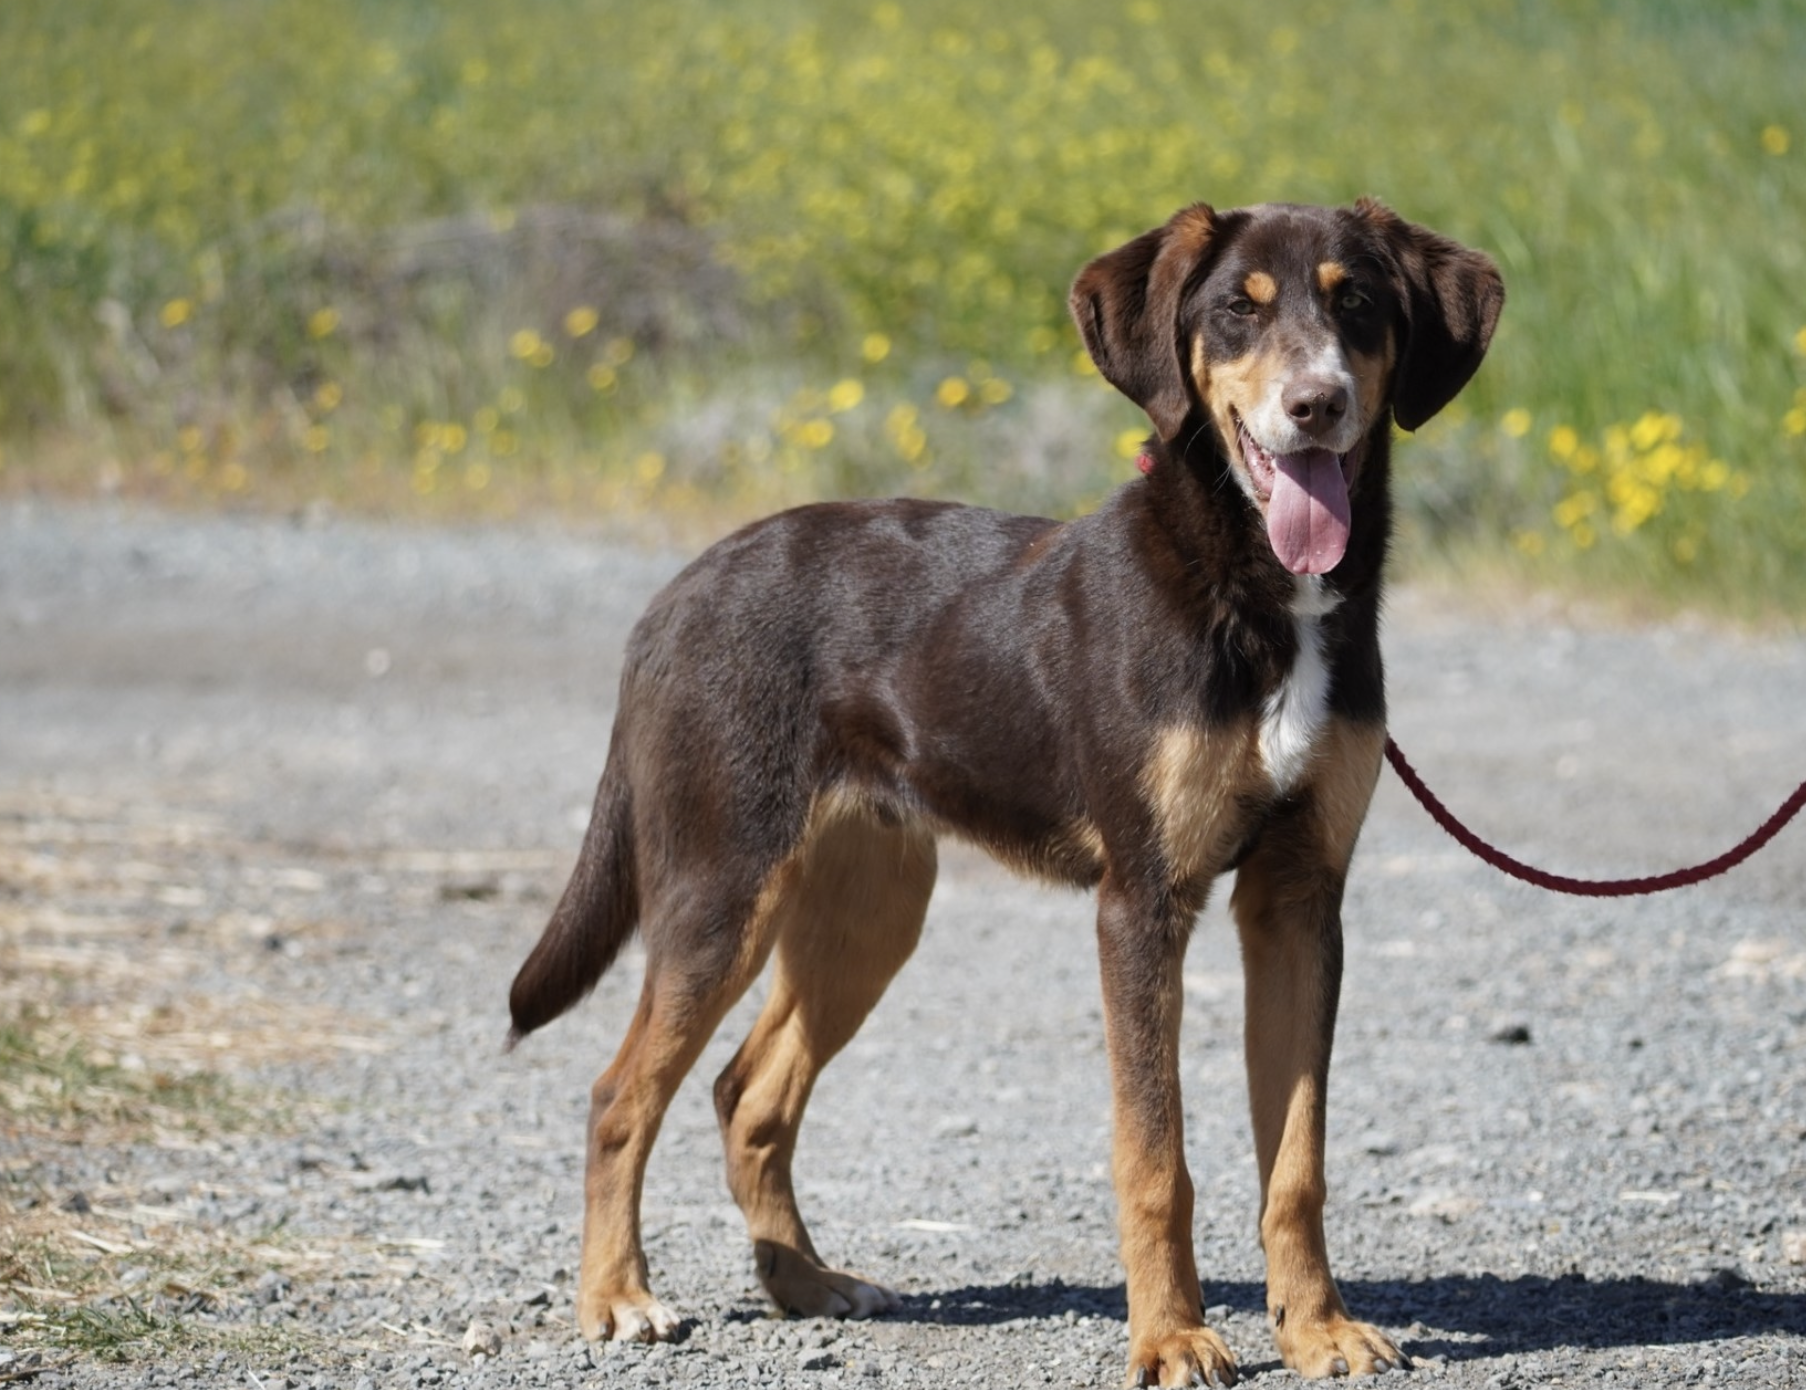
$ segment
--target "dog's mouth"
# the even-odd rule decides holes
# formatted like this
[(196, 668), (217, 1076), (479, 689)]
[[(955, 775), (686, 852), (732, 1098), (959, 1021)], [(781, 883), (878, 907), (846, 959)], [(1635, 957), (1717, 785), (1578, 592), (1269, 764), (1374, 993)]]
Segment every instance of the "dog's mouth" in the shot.
[(1265, 514), (1269, 543), (1282, 564), (1293, 574), (1325, 574), (1334, 568), (1345, 554), (1350, 534), (1349, 484), (1359, 463), (1362, 443), (1341, 454), (1322, 448), (1310, 448), (1286, 454), (1269, 450), (1252, 436), (1240, 416), (1232, 412), (1238, 443), (1252, 489)]

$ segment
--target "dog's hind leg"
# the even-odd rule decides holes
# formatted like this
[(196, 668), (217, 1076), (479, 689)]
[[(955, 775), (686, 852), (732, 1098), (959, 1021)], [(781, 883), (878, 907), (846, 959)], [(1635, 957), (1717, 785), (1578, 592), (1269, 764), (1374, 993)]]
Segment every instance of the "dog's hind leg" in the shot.
[(670, 1100), (723, 1018), (763, 968), (774, 936), (769, 895), (705, 891), (672, 894), (677, 903), (663, 913), (654, 902), (647, 910), (648, 965), (639, 1005), (616, 1057), (592, 1088), (585, 1180), (585, 1212), (577, 1309), (580, 1330), (589, 1339), (658, 1341), (673, 1335), (679, 1319), (652, 1295), (641, 1237), (640, 1207), (646, 1163)]
[(896, 1294), (866, 1279), (830, 1269), (816, 1252), (796, 1205), (790, 1165), (805, 1107), (821, 1069), (850, 1040), (917, 943), (936, 871), (935, 842), (922, 832), (849, 817), (822, 824), (796, 861), (776, 912), (776, 962), (770, 996), (752, 1031), (714, 1088), (726, 1153), (728, 1184), (747, 1221), (759, 1276), (770, 1297), (786, 1311), (802, 1315), (863, 1317), (897, 1306)]

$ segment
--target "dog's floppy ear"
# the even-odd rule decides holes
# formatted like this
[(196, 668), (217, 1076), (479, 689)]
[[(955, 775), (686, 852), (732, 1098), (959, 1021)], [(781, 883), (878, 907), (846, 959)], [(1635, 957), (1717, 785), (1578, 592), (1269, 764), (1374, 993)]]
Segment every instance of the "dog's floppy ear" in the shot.
[(1069, 307), (1091, 357), (1103, 377), (1146, 411), (1162, 439), (1169, 440), (1178, 432), (1190, 408), (1177, 334), (1177, 320), (1183, 290), (1193, 271), (1203, 262), (1217, 229), (1216, 213), (1202, 202), (1177, 212), (1167, 223), (1090, 262), (1077, 276), (1069, 297)]
[(1393, 416), (1401, 428), (1412, 432), (1445, 407), (1473, 376), (1486, 352), (1504, 302), (1504, 285), (1490, 257), (1402, 219), (1377, 201), (1361, 199), (1355, 212), (1386, 239), (1399, 270), (1405, 331), (1393, 389)]

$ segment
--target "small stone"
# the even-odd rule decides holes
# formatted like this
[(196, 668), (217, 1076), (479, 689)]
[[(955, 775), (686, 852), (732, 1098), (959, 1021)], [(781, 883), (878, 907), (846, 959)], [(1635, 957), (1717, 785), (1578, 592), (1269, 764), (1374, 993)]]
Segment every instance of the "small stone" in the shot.
[(1785, 1230), (1781, 1236), (1781, 1248), (1783, 1257), (1789, 1264), (1806, 1265), (1806, 1230)]
[(472, 1319), (462, 1337), (461, 1346), (467, 1356), (494, 1357), (500, 1353), (502, 1346), (502, 1338), (499, 1330), (490, 1324), (479, 1319)]
[(800, 1353), (797, 1364), (801, 1371), (820, 1371), (828, 1369), (835, 1364), (835, 1358), (826, 1348), (816, 1347), (806, 1349)]

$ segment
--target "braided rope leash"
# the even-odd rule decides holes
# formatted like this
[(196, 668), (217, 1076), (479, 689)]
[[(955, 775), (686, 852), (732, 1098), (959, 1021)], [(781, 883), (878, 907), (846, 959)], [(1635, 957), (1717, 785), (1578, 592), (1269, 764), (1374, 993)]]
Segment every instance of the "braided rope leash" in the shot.
[(1806, 806), (1806, 782), (1802, 783), (1762, 825), (1731, 849), (1698, 865), (1655, 876), (1614, 880), (1586, 880), (1548, 873), (1509, 856), (1471, 831), (1432, 793), (1389, 735), (1385, 747), (1386, 757), (1408, 789), (1443, 830), (1480, 859), (1514, 878), (1555, 892), (1592, 897), (1619, 897), (1652, 894), (1694, 884), (1724, 873), (1758, 852)]

